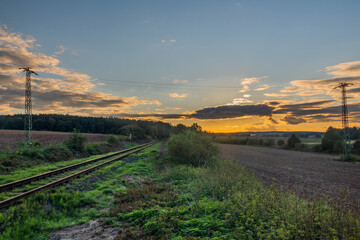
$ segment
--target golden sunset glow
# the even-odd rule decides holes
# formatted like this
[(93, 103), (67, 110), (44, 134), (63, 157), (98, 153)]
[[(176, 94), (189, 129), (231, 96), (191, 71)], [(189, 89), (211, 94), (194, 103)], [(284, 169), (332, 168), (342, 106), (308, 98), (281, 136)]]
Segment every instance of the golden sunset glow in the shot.
[[(304, 19), (302, 14), (309, 9), (308, 3), (299, 4), (295, 10), (290, 3), (272, 9), (285, 14), (274, 14), (261, 8), (261, 4), (250, 3), (228, 5), (219, 3), (204, 12), (201, 5), (195, 4), (191, 8), (179, 4), (179, 8), (192, 9), (186, 19), (176, 13), (172, 5), (166, 5), (167, 11), (157, 11), (145, 8), (146, 18), (139, 7), (126, 4), (112, 15), (97, 13), (91, 18), (78, 16), (75, 12), (69, 13), (74, 21), (61, 20), (66, 24), (74, 24), (72, 28), (54, 24), (59, 32), (48, 33), (49, 27), (42, 23), (58, 21), (59, 15), (46, 18), (39, 15), (33, 32), (28, 32), (26, 27), (16, 25), (6, 14), (0, 26), (0, 114), (14, 114), (23, 113), (24, 92), (24, 75), (18, 67), (30, 67), (40, 74), (32, 79), (33, 114), (54, 113), (87, 116), (96, 116), (154, 120), (187, 125), (197, 122), (205, 130), (213, 132), (276, 131), (325, 131), (329, 126), (340, 127), (341, 113), (341, 91), (334, 88), (343, 81), (352, 84), (347, 90), (350, 126), (357, 126), (360, 119), (360, 61), (359, 32), (351, 30), (360, 23), (358, 15), (347, 15), (351, 22), (330, 14), (322, 8), (317, 10), (322, 17), (329, 20), (323, 22), (314, 16)], [(256, 21), (246, 20), (254, 16), (258, 16)], [(337, 32), (328, 26), (342, 30)], [(351, 43), (345, 39), (353, 39)], [(108, 29), (103, 26), (113, 26)], [(92, 24), (83, 24), (87, 21)]]

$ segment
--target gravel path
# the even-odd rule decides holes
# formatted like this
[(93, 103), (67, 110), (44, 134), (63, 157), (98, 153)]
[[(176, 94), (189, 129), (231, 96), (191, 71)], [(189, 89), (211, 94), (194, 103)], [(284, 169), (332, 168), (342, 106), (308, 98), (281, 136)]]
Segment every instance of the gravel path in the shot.
[(284, 150), (269, 148), (239, 145), (219, 144), (222, 158), (236, 161), (244, 165), (248, 169), (253, 171), (255, 175), (268, 184), (274, 183), (283, 186), (284, 189), (289, 189), (306, 198), (329, 197), (338, 200), (345, 195), (344, 191), (348, 190), (346, 205), (359, 210), (360, 190), (360, 164), (348, 163), (344, 162), (334, 161), (335, 156), (322, 154)]

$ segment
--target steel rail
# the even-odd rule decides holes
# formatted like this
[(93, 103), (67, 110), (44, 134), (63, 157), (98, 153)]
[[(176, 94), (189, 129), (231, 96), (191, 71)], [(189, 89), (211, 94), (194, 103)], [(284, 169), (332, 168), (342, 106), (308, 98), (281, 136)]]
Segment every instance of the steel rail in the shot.
[(0, 185), (0, 193), (8, 189), (12, 189), (19, 186), (48, 177), (72, 170), (82, 166), (90, 164), (113, 156), (124, 153), (149, 145), (151, 143), (148, 143), (141, 145), (131, 148), (123, 150), (104, 156), (93, 159), (83, 162), (71, 165), (51, 171), (37, 175), (19, 180), (12, 182), (6, 184)]
[(0, 209), (5, 208), (12, 205), (16, 202), (22, 199), (32, 195), (44, 189), (56, 186), (66, 182), (81, 175), (89, 173), (101, 167), (128, 156), (132, 154), (142, 150), (152, 145), (153, 145), (153, 143), (149, 143), (147, 144), (141, 145), (141, 147), (135, 148), (137, 149), (132, 148), (133, 150), (125, 153), (120, 156), (117, 157), (84, 170), (82, 170), (78, 172), (44, 185), (28, 191), (2, 201), (0, 201)]

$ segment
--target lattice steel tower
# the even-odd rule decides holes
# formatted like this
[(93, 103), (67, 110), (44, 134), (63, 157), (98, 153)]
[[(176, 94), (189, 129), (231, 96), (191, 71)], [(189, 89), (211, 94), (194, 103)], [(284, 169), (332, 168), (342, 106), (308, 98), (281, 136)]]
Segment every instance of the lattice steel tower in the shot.
[(37, 73), (33, 71), (28, 67), (26, 68), (18, 68), (23, 70), (23, 72), (26, 72), (26, 76), (25, 95), (25, 110), (24, 125), (25, 137), (25, 141), (28, 145), (32, 143), (32, 132), (31, 134), (32, 128), (32, 109), (31, 90), (31, 74), (39, 75)]
[(348, 122), (348, 111), (347, 104), (346, 87), (347, 87), (354, 84), (348, 83), (341, 83), (333, 89), (340, 88), (342, 92), (342, 126), (344, 133), (345, 146), (344, 146), (343, 150), (343, 154), (348, 154), (351, 152), (350, 143), (350, 138), (348, 130), (349, 127)]

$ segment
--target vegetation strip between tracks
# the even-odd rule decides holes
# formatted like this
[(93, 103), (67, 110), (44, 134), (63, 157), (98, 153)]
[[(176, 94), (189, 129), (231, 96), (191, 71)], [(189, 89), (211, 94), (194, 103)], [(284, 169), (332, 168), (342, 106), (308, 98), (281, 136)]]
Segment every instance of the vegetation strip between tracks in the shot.
[(83, 166), (114, 156), (119, 154), (128, 152), (148, 145), (150, 144), (148, 143), (141, 145), (128, 149), (123, 150), (104, 156), (79, 163), (68, 166), (48, 172), (16, 181), (1, 185), (0, 186), (0, 192), (2, 192), (5, 190), (14, 188), (18, 186), (21, 186), (28, 183), (44, 178), (74, 169)]
[[(96, 169), (106, 165), (123, 158), (153, 145), (153, 143), (149, 143), (129, 149), (126, 152), (125, 150), (109, 155), (105, 157), (110, 157), (119, 154), (124, 153), (124, 154), (112, 159), (84, 170), (81, 171), (60, 179), (44, 185), (34, 189), (28, 191), (13, 197), (7, 199), (0, 202), (0, 209), (5, 208), (12, 205), (19, 200), (20, 200), (29, 196), (44, 189), (56, 186), (66, 182), (81, 175), (92, 172)], [(67, 169), (71, 171), (72, 168)], [(100, 160), (99, 158), (96, 160)]]

